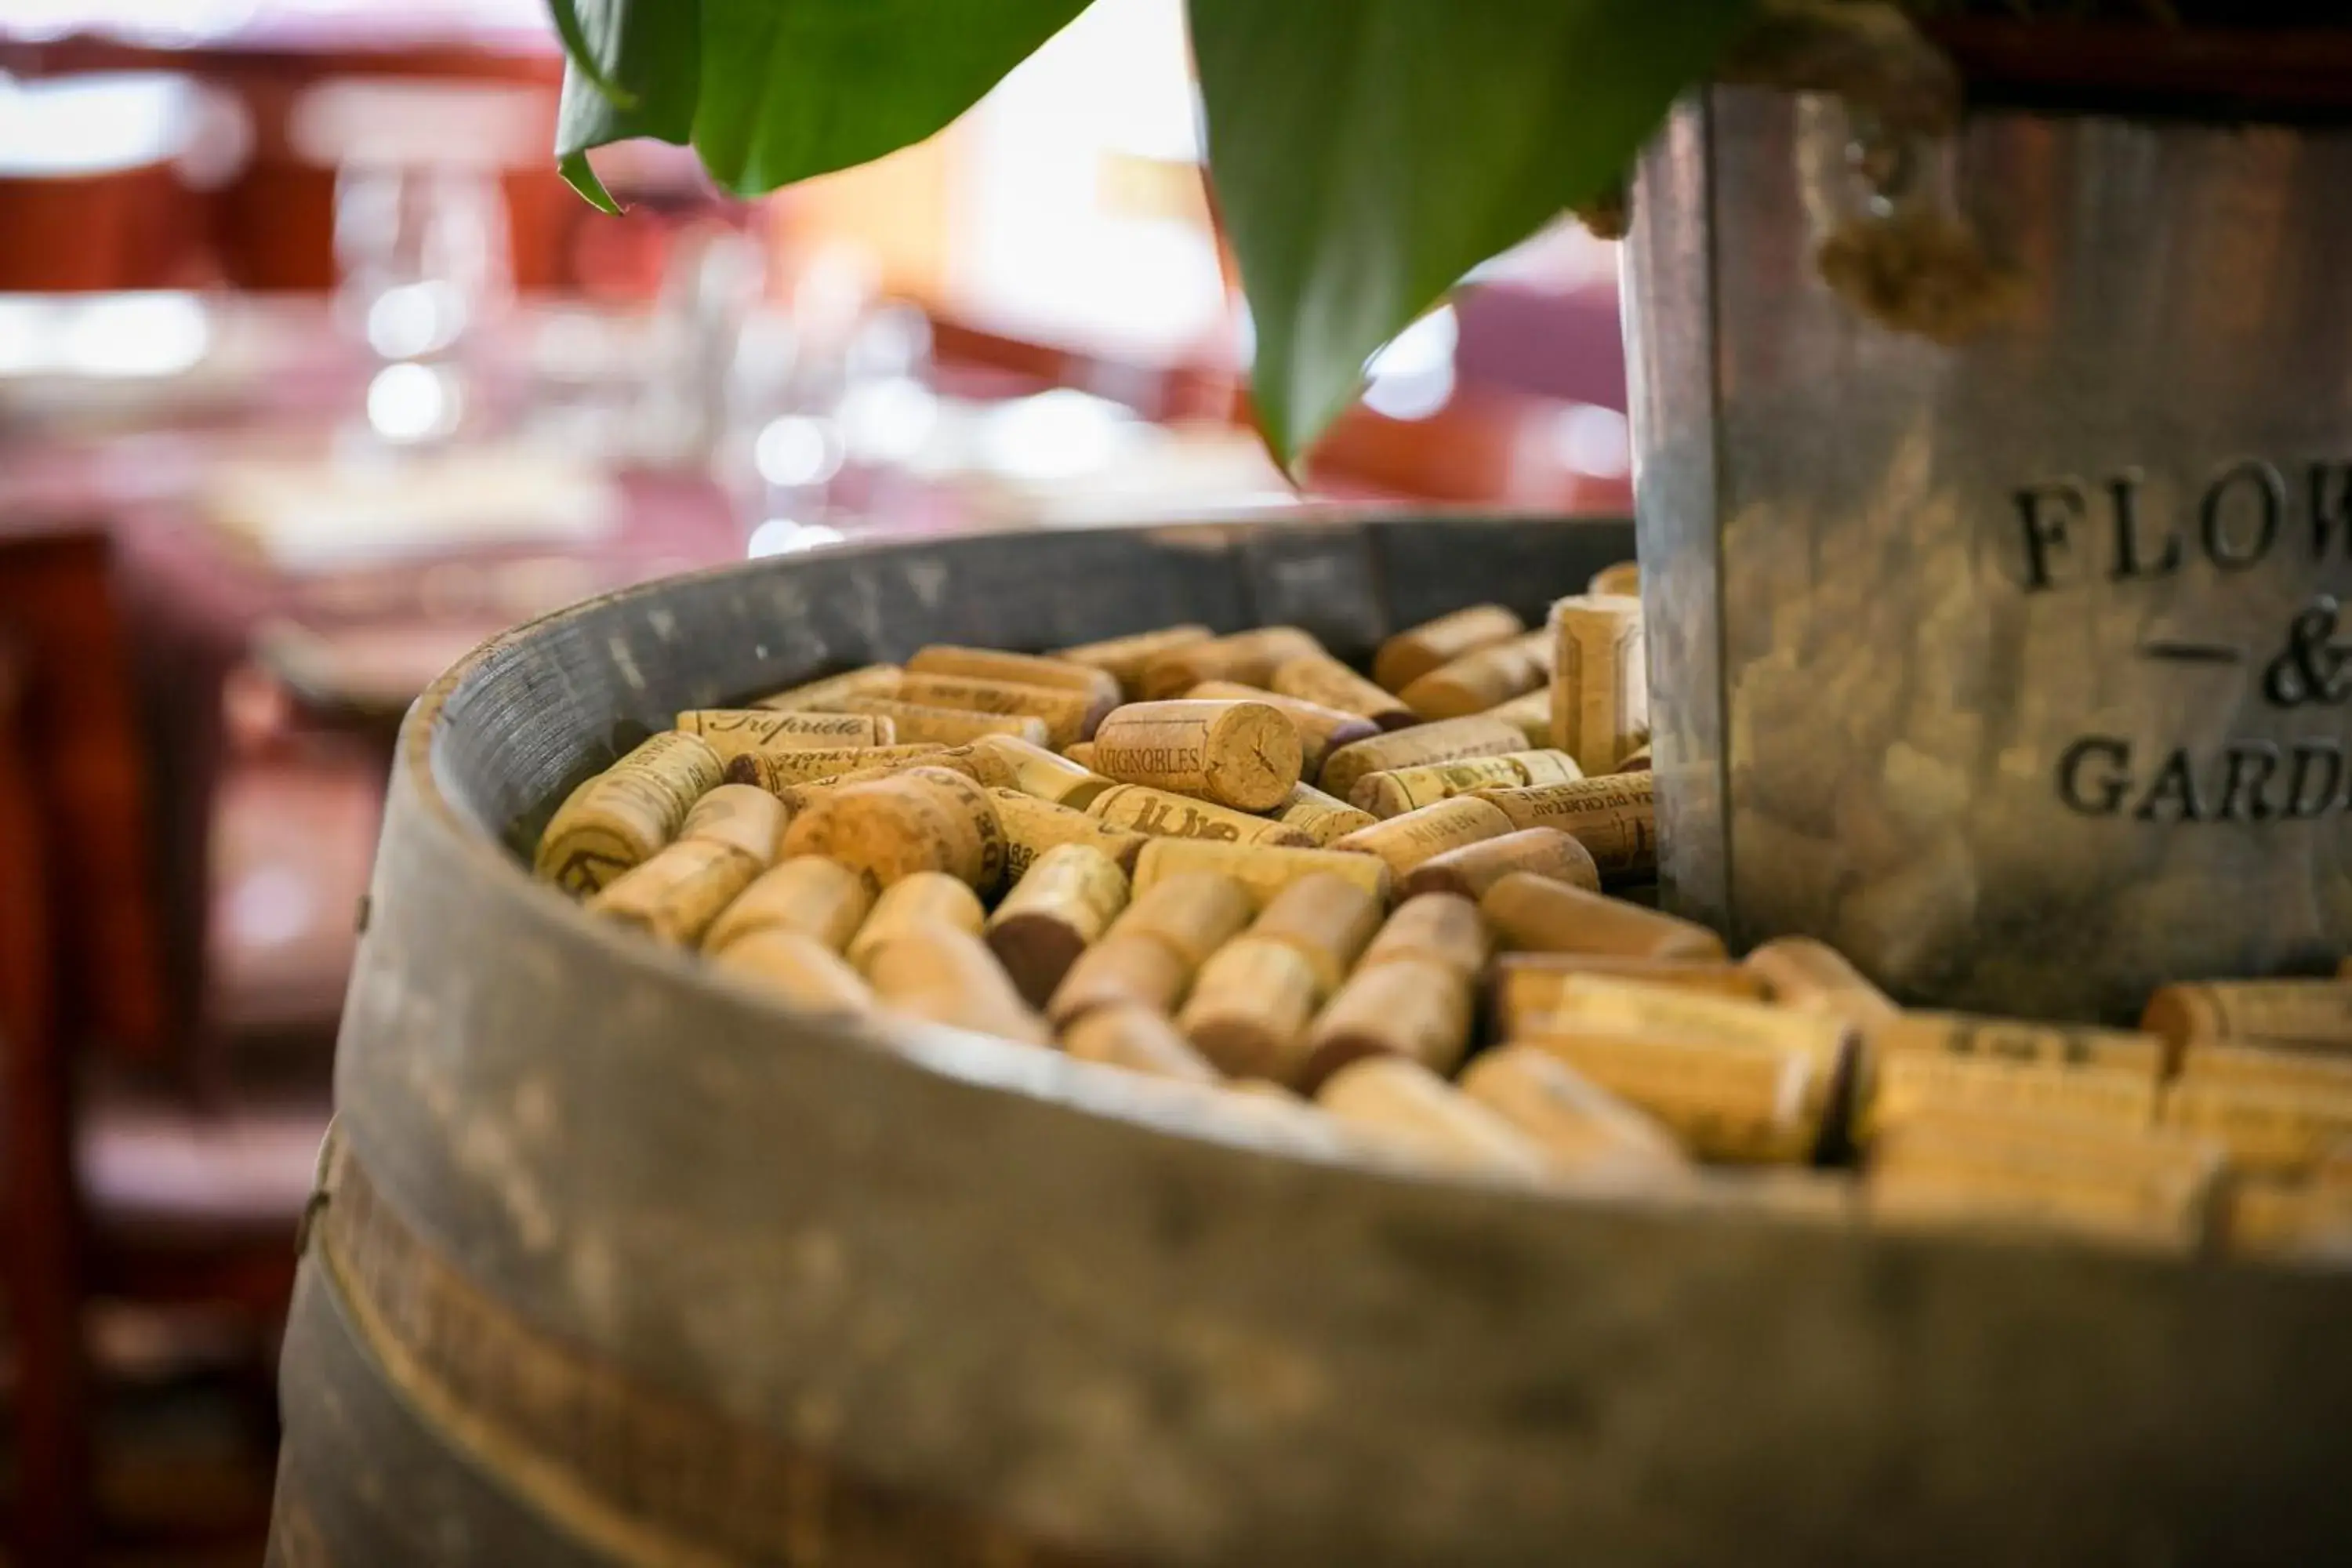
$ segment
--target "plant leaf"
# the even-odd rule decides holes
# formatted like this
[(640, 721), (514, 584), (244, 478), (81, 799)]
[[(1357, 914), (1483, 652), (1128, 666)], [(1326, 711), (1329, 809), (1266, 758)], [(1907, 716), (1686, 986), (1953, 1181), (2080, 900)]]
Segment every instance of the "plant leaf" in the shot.
[(694, 121), (693, 142), (715, 180), (747, 196), (873, 159), (938, 132), (1086, 7), (1084, 0), (701, 0), (701, 98)]
[(567, 68), (578, 71), (599, 93), (623, 110), (635, 107), (635, 95), (606, 76), (593, 43), (587, 36), (576, 0), (549, 0), (554, 25), (567, 59)]
[(620, 216), (624, 210), (604, 184), (583, 151), (562, 155), (558, 162), (558, 173), (574, 191), (598, 209), (611, 216)]
[(584, 157), (590, 149), (641, 135), (695, 146), (715, 181), (741, 195), (756, 195), (809, 176), (866, 162), (939, 132), (1083, 9), (1087, 0), (549, 0), (569, 58), (557, 132), (559, 166), (576, 189), (601, 206), (612, 204)]
[(1524, 238), (1566, 207), (1591, 199), (1622, 171), (1679, 90), (1706, 71), (1755, 7), (1750, 0), (1189, 0), (1192, 40), (1207, 116), (1210, 163), (1219, 212), (1236, 257), (1255, 327), (1255, 402), (1268, 444), (1286, 465), (1356, 396), (1369, 355), (1433, 304), (1472, 267)]
[(560, 103), (556, 148), (561, 173), (583, 196), (608, 211), (618, 210), (584, 156), (589, 149), (640, 136), (684, 144), (691, 134), (699, 88), (700, 0), (551, 0), (568, 58)]

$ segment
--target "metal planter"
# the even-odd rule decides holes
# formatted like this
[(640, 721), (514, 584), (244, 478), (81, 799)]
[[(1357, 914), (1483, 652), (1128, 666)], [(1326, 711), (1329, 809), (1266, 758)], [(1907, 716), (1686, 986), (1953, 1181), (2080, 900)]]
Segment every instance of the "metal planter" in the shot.
[(1825, 284), (1815, 259), (1826, 224), (1849, 204), (1869, 220), (1850, 128), (1834, 102), (1756, 89), (1714, 88), (1687, 99), (1642, 160), (1627, 270), (1638, 504), (1654, 685), (1664, 878), (1670, 901), (1743, 943), (1793, 931), (1832, 941), (1906, 1000), (2056, 1016), (2126, 1016), (2163, 979), (2315, 970), (2352, 948), (2345, 704), (2352, 684), (2336, 605), (2352, 585), (2352, 295), (2342, 276), (2352, 132), (1981, 110), (1923, 157), (1925, 170), (2010, 269), (2006, 319), (1952, 346), (1875, 323)]

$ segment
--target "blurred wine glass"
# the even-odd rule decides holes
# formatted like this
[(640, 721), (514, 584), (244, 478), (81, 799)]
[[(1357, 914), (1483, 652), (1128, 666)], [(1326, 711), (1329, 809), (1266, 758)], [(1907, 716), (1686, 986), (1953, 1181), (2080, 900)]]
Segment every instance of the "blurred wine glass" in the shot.
[(537, 92), (497, 84), (368, 79), (322, 83), (297, 103), (289, 132), (304, 156), (335, 169), (334, 243), (339, 276), (332, 309), (339, 327), (364, 347), (373, 364), (363, 405), (366, 430), (384, 444), (415, 445), (446, 440), (478, 419), (481, 351), (513, 301), (512, 258), (501, 174), (528, 163), (544, 150), (544, 103)]

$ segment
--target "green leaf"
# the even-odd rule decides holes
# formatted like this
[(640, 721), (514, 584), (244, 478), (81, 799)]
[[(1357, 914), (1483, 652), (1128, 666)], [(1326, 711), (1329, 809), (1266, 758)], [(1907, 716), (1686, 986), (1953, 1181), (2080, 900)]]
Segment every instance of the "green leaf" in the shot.
[(1368, 356), (1434, 303), (1472, 267), (1518, 242), (1566, 207), (1589, 200), (1622, 172), (1679, 90), (1706, 73), (1751, 13), (1756, 0), (1189, 0), (1192, 39), (1207, 117), (1211, 171), (1220, 215), (1235, 254), (1255, 327), (1255, 401), (1269, 445), (1286, 464), (1354, 399)]
[(556, 148), (561, 173), (585, 197), (608, 211), (619, 210), (587, 162), (587, 150), (634, 137), (650, 137), (683, 144), (691, 134), (699, 89), (701, 8), (698, 0), (552, 0), (558, 29), (569, 57), (560, 103)]
[(588, 150), (640, 135), (695, 146), (715, 181), (741, 195), (757, 195), (806, 177), (861, 163), (936, 133), (1082, 10), (1087, 0), (550, 0), (569, 59), (561, 105), (557, 150), (563, 176), (599, 206), (611, 202), (584, 157)]
[(861, 163), (936, 133), (1085, 8), (1085, 0), (702, 0), (702, 91), (692, 139), (715, 180), (740, 195), (757, 195), (806, 177)]
[(606, 75), (593, 42), (588, 37), (576, 0), (550, 0), (557, 34), (566, 55), (568, 68), (576, 70), (603, 96), (623, 110), (636, 107), (635, 96)]
[(566, 154), (558, 159), (559, 174), (582, 196), (593, 205), (610, 216), (620, 216), (623, 210), (598, 176), (585, 154), (585, 152)]

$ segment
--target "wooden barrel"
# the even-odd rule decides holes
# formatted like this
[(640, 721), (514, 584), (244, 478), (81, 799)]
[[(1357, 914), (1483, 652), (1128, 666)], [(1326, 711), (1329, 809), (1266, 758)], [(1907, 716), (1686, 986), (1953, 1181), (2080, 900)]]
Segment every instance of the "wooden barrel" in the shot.
[(566, 789), (684, 707), (709, 706), (933, 641), (1046, 647), (1174, 622), (1297, 622), (1353, 655), (1395, 626), (1486, 597), (1530, 612), (1630, 549), (1622, 524), (1404, 520), (1037, 533), (843, 551), (699, 575), (595, 600), (494, 640), (436, 684), (405, 727), (336, 1068), (339, 1113), (284, 1358), (286, 1433), (271, 1561), (295, 1565), (765, 1562), (824, 1565), (1275, 1564), (2331, 1561), (2352, 1537), (2337, 1441), (2352, 1395), (2352, 1279), (2282, 1268), (2159, 1261), (2093, 1247), (1875, 1235), (1814, 1204), (1735, 1214), (1704, 1200), (1567, 1198), (1377, 1169), (1313, 1132), (1214, 1109), (1210, 1092), (947, 1031), (866, 1032), (804, 1018), (574, 907), (517, 858)]

